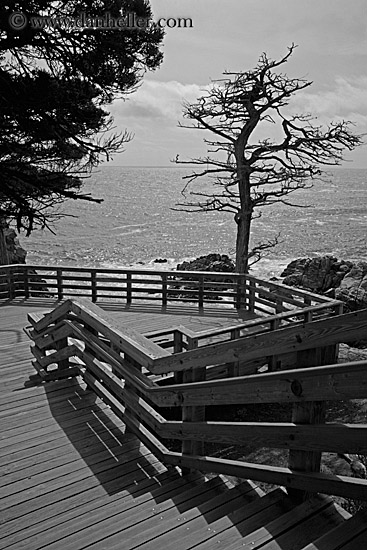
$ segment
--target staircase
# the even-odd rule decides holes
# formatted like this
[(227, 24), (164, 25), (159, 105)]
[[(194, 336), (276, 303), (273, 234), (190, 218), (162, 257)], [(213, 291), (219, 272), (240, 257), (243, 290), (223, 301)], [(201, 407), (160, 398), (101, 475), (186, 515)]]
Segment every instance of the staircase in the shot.
[(361, 513), (348, 519), (348, 514), (333, 503), (329, 497), (315, 496), (297, 506), (280, 487), (266, 494), (249, 481), (234, 483), (221, 476), (206, 479), (198, 473), (180, 477), (173, 472), (159, 476), (161, 486), (148, 493), (136, 487), (135, 496), (112, 499), (109, 505), (67, 522), (59, 527), (57, 536), (63, 538), (44, 547), (54, 550), (81, 550), (85, 548), (96, 550), (131, 550), (135, 549), (168, 550), (254, 549), (309, 550), (362, 550), (367, 547), (366, 513)]
[[(62, 521), (51, 543), (33, 547), (64, 550), (130, 550), (135, 549), (170, 550), (206, 549), (339, 550), (365, 550), (367, 546), (367, 511), (358, 513), (352, 517), (323, 493), (367, 501), (367, 480), (320, 474), (321, 451), (365, 453), (367, 426), (325, 423), (325, 401), (362, 398), (366, 396), (367, 378), (366, 362), (337, 364), (335, 345), (346, 336), (366, 333), (367, 311), (319, 320), (303, 325), (287, 326), (259, 335), (245, 335), (233, 340), (182, 349), (183, 335), (181, 327), (172, 329), (172, 353), (157, 345), (153, 340), (118, 326), (95, 306), (82, 300), (72, 300), (62, 304), (52, 312), (42, 317), (28, 316), (32, 327), (26, 331), (33, 340), (34, 366), (44, 381), (78, 377), (93, 391), (128, 429), (168, 470), (154, 477), (157, 481), (152, 491), (130, 485), (128, 491), (85, 514)], [(204, 406), (256, 403), (275, 403), (293, 403), (292, 422), (205, 422)], [(203, 442), (217, 442), (242, 445), (249, 438), (256, 441), (258, 445), (289, 449), (289, 468), (205, 457)], [(168, 406), (182, 409), (182, 421), (172, 421), (161, 415)], [(267, 494), (246, 478), (279, 486)], [(171, 451), (165, 444), (166, 439), (182, 440), (182, 452)], [(220, 362), (226, 369), (226, 375), (212, 380), (208, 376)], [(268, 366), (267, 372), (258, 372), (253, 360), (267, 356)], [(282, 357), (288, 360), (291, 351), (295, 368), (290, 369), (287, 364), (278, 372)], [(167, 375), (168, 384), (158, 385), (155, 375)], [(244, 370), (244, 375), (232, 376), (233, 365)], [(268, 359), (269, 349), (274, 356)]]

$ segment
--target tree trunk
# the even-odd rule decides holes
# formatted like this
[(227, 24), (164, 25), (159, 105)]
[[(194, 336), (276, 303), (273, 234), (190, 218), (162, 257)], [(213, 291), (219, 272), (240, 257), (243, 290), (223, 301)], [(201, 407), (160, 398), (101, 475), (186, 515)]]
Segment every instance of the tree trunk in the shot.
[(252, 216), (252, 212), (240, 212), (236, 218), (237, 226), (236, 249), (236, 272), (243, 273), (248, 273), (248, 259), (249, 249), (250, 229)]
[(238, 186), (240, 202), (240, 209), (235, 218), (237, 225), (236, 254), (236, 271), (240, 273), (248, 273), (249, 248), (250, 234), (253, 208), (250, 191), (250, 181), (249, 174), (245, 166), (241, 166), (239, 161), (237, 158), (237, 164), (238, 168), (237, 172), (238, 178)]
[(0, 265), (8, 265), (9, 263), (9, 258), (4, 231), (4, 226), (0, 219)]

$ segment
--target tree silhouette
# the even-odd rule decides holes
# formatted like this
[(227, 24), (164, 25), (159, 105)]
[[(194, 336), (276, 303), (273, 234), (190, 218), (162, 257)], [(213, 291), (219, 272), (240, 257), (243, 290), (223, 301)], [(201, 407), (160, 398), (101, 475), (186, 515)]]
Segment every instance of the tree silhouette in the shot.
[[(343, 153), (346, 149), (350, 151), (362, 143), (361, 136), (354, 135), (349, 121), (330, 122), (327, 126), (318, 125), (310, 114), (288, 114), (286, 108), (292, 96), (310, 86), (312, 82), (302, 79), (289, 77), (278, 69), (288, 61), (296, 46), (292, 43), (286, 55), (277, 61), (269, 59), (266, 54), (262, 54), (256, 67), (246, 72), (226, 72), (223, 79), (214, 81), (213, 85), (194, 103), (184, 105), (184, 117), (193, 122), (182, 127), (207, 131), (212, 137), (203, 139), (208, 147), (208, 156), (182, 161), (177, 156), (175, 162), (179, 164), (193, 164), (203, 167), (184, 178), (188, 180), (183, 192), (186, 198), (189, 193), (193, 198), (177, 205), (178, 209), (190, 211), (224, 211), (232, 213), (237, 227), (236, 252), (236, 271), (246, 273), (251, 264), (261, 258), (263, 252), (277, 244), (278, 236), (269, 239), (250, 248), (251, 225), (254, 218), (261, 216), (261, 207), (280, 202), (291, 205), (288, 196), (297, 190), (312, 187), (313, 181), (322, 174), (320, 167), (338, 165), (343, 159)], [(215, 179), (213, 191), (197, 190), (191, 183), (208, 176)], [(264, 134), (268, 125), (277, 125), (279, 139), (259, 138), (259, 129)]]
[[(4, 225), (14, 220), (19, 230), (23, 228), (29, 234), (37, 227), (46, 227), (62, 213), (54, 208), (67, 199), (88, 200), (98, 202), (102, 201), (82, 192), (83, 181), (101, 161), (110, 159), (111, 155), (122, 150), (132, 136), (127, 130), (115, 133), (112, 119), (106, 109), (113, 99), (124, 96), (135, 91), (146, 70), (157, 68), (163, 59), (159, 48), (163, 37), (162, 30), (151, 24), (143, 29), (125, 28), (121, 29), (75, 28), (57, 24), (36, 28), (31, 25), (32, 17), (43, 16), (54, 22), (61, 21), (60, 17), (77, 17), (82, 11), (90, 17), (102, 16), (107, 12), (113, 17), (118, 17), (123, 12), (133, 12), (151, 22), (152, 14), (149, 2), (144, 0), (86, 0), (80, 1), (10, 0), (0, 6), (0, 239)], [(29, 24), (18, 32), (12, 28), (11, 17), (14, 12), (23, 14)]]

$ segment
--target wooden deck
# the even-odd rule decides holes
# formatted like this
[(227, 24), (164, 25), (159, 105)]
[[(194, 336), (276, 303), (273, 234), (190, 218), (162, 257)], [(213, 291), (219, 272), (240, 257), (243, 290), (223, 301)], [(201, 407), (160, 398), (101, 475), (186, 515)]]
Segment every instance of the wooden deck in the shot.
[[(294, 504), (281, 488), (264, 496), (251, 481), (236, 484), (221, 477), (208, 479), (196, 473), (181, 477), (177, 468), (167, 468), (156, 459), (132, 433), (125, 433), (125, 426), (96, 396), (75, 379), (40, 384), (32, 368), (29, 342), (22, 329), (27, 323), (26, 315), (30, 311), (50, 311), (56, 303), (39, 300), (16, 301), (0, 306), (0, 486), (0, 548), (14, 550), (65, 549), (153, 549), (214, 549), (259, 548), (289, 550), (361, 550), (367, 547), (367, 516), (362, 514), (351, 519), (326, 497), (315, 497), (300, 505)], [(123, 324), (143, 332), (179, 324), (196, 331), (244, 321), (232, 309), (225, 314), (211, 307), (200, 316), (196, 309), (173, 307), (165, 309), (142, 305), (121, 309), (109, 304), (108, 309)]]
[[(107, 311), (123, 326), (129, 327), (143, 334), (150, 331), (170, 328), (178, 325), (182, 325), (195, 332), (203, 331), (209, 329), (220, 328), (234, 325), (248, 320), (257, 319), (259, 315), (243, 310), (237, 310), (230, 305), (226, 306), (205, 305), (203, 309), (199, 310), (197, 305), (173, 304), (162, 306), (158, 303), (145, 303), (141, 301), (137, 303), (129, 304), (109, 302), (99, 302), (98, 306)], [(8, 315), (23, 327), (27, 324), (27, 315), (28, 311), (45, 313), (54, 309), (60, 302), (56, 300), (37, 298), (25, 299), (21, 297), (13, 300), (0, 301), (0, 319), (5, 319)], [(4, 329), (0, 323), (0, 330)]]

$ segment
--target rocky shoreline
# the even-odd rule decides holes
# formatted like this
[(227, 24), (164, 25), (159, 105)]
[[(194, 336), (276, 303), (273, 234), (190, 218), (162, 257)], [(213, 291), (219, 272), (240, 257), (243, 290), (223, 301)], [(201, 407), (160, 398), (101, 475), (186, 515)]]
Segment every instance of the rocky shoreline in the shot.
[(363, 261), (355, 262), (339, 260), (336, 257), (327, 255), (327, 256), (312, 258), (300, 258), (291, 262), (281, 274), (280, 276), (284, 278), (282, 282), (287, 285), (305, 289), (318, 293), (343, 301), (345, 305), (345, 311), (353, 311), (367, 307), (367, 262)]

